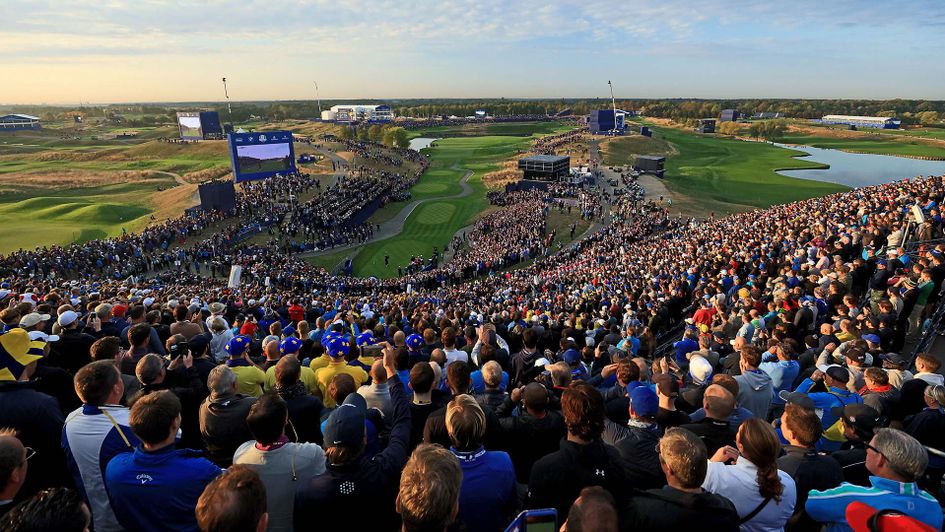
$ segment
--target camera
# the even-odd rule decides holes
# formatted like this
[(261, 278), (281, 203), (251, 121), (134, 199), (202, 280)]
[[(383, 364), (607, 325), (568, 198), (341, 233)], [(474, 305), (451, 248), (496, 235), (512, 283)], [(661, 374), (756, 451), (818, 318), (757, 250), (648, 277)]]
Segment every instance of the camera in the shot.
[(170, 346), (169, 351), (170, 357), (172, 360), (187, 355), (189, 351), (189, 343), (185, 341), (186, 342), (178, 342)]

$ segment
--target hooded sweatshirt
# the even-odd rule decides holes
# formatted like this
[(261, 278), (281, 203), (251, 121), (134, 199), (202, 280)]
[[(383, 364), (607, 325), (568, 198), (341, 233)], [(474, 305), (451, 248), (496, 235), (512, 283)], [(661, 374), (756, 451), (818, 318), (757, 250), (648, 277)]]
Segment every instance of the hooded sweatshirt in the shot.
[(737, 399), (737, 404), (751, 411), (755, 417), (766, 419), (773, 395), (773, 383), (771, 377), (766, 373), (760, 370), (748, 370), (739, 375), (734, 377), (739, 385), (739, 391)]

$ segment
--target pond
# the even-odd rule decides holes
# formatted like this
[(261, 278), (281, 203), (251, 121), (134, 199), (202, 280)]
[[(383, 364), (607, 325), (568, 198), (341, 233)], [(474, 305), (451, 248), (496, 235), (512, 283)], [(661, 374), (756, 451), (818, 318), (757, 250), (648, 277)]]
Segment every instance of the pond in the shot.
[(419, 151), (432, 145), (434, 141), (441, 139), (436, 138), (429, 138), (420, 137), (409, 140), (408, 148), (415, 151)]
[(853, 187), (861, 187), (885, 183), (902, 179), (920, 176), (939, 175), (945, 174), (945, 161), (932, 161), (893, 156), (853, 153), (830, 149), (824, 149), (805, 146), (792, 146), (774, 143), (777, 146), (804, 152), (810, 154), (797, 159), (822, 163), (830, 165), (830, 169), (782, 170), (777, 173), (789, 177), (830, 182)]

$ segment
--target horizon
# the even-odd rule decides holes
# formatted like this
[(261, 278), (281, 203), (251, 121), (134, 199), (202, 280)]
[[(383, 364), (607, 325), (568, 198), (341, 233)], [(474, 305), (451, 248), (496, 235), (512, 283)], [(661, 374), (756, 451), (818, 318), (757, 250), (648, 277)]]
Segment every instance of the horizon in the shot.
[[(406, 5), (388, 0), (304, 0), (272, 7), (258, 4), (170, 6), (161, 2), (143, 4), (103, 0), (52, 2), (11, 0), (0, 6), (0, 17), (17, 22), (0, 36), (5, 53), (0, 59), (0, 76), (13, 81), (0, 95), (3, 105), (90, 105), (199, 102), (224, 102), (221, 77), (225, 77), (233, 102), (314, 101), (317, 81), (321, 100), (505, 99), (610, 99), (607, 81), (612, 79), (617, 99), (807, 99), (944, 100), (945, 71), (935, 66), (945, 54), (945, 4), (931, 0), (898, 2), (839, 0), (824, 6), (813, 0), (798, 0), (786, 15), (783, 4), (730, 0), (709, 0), (695, 10), (684, 0), (639, 0), (615, 5), (601, 0), (556, 0), (535, 8), (499, 0)], [(67, 29), (58, 21), (72, 20)]]

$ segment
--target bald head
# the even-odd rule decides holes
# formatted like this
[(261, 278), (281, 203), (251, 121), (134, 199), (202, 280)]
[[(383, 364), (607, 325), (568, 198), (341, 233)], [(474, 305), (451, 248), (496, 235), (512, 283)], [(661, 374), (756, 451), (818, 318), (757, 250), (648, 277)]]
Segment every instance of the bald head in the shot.
[(712, 384), (706, 389), (703, 400), (703, 408), (705, 409), (707, 417), (720, 420), (727, 420), (735, 408), (735, 398), (731, 392), (725, 388), (716, 384)]
[(394, 345), (400, 347), (405, 346), (405, 335), (403, 331), (397, 331), (393, 336)]
[(387, 373), (384, 367), (382, 359), (378, 359), (374, 361), (371, 367), (370, 374), (373, 382), (378, 384), (387, 383)]

